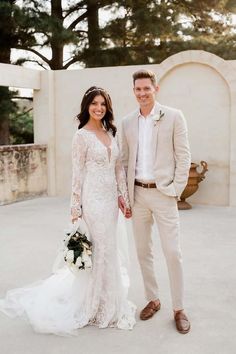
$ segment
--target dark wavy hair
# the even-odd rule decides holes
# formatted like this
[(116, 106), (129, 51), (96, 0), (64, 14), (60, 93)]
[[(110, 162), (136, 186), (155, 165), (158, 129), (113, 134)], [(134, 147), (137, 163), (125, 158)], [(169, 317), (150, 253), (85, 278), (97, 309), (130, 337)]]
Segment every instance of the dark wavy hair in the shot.
[(82, 100), (81, 105), (81, 110), (79, 114), (75, 117), (78, 119), (79, 123), (78, 129), (82, 128), (86, 125), (89, 120), (89, 110), (88, 112), (89, 107), (93, 100), (96, 96), (100, 95), (104, 98), (106, 107), (106, 113), (104, 117), (102, 119), (102, 123), (104, 127), (107, 131), (111, 131), (113, 136), (115, 136), (117, 131), (117, 129), (113, 122), (114, 122), (114, 118), (111, 99), (108, 93), (103, 89), (96, 86), (91, 86), (85, 93)]

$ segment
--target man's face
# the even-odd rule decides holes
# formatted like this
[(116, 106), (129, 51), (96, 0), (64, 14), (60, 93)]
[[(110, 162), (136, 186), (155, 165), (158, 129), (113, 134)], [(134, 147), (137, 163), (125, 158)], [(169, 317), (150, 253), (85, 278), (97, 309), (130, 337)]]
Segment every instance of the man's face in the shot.
[(155, 101), (155, 95), (158, 90), (158, 86), (155, 87), (152, 83), (150, 78), (142, 78), (140, 79), (136, 79), (135, 81), (133, 90), (137, 100), (140, 105), (140, 107), (153, 106)]

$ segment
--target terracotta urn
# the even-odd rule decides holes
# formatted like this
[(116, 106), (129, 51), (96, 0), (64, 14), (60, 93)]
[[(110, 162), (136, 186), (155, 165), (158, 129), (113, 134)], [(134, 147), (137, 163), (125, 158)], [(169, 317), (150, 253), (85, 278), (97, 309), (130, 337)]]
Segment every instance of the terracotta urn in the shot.
[(184, 210), (191, 209), (192, 207), (189, 203), (184, 200), (189, 197), (196, 192), (198, 188), (198, 184), (205, 178), (205, 174), (208, 170), (208, 166), (206, 162), (205, 161), (201, 161), (200, 163), (202, 167), (202, 171), (200, 172), (197, 171), (197, 168), (199, 165), (195, 163), (191, 163), (191, 166), (189, 171), (189, 175), (188, 182), (185, 188), (180, 197), (180, 199), (178, 202), (178, 209), (180, 210)]

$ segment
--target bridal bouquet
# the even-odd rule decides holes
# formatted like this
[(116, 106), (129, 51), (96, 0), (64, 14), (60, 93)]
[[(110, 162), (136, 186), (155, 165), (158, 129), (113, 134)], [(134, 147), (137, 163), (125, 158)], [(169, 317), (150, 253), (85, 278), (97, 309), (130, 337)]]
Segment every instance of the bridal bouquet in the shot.
[(66, 263), (72, 271), (77, 271), (92, 268), (92, 263), (91, 259), (92, 253), (92, 243), (88, 239), (85, 231), (80, 226), (76, 227), (73, 227), (71, 232), (66, 232), (66, 236), (63, 241), (64, 245), (64, 259)]

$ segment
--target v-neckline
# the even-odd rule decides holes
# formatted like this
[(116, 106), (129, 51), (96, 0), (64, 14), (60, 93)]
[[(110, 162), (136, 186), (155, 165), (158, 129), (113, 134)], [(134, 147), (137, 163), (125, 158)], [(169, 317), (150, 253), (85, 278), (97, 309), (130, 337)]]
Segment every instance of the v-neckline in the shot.
[(102, 141), (97, 135), (95, 131), (89, 130), (85, 128), (81, 128), (84, 129), (86, 131), (91, 133), (95, 135), (97, 139), (105, 148), (110, 149), (112, 144), (112, 140), (111, 137), (110, 137), (108, 132), (106, 132), (110, 141), (109, 145), (104, 144)]
[(107, 134), (110, 140), (110, 144), (108, 146), (101, 141), (101, 139), (99, 139), (97, 135), (94, 131), (86, 129), (87, 128), (81, 128), (84, 130), (93, 134), (93, 136), (94, 134), (97, 140), (103, 147), (107, 149), (108, 158), (109, 164), (111, 160), (111, 153), (112, 139), (109, 135), (108, 131)]

